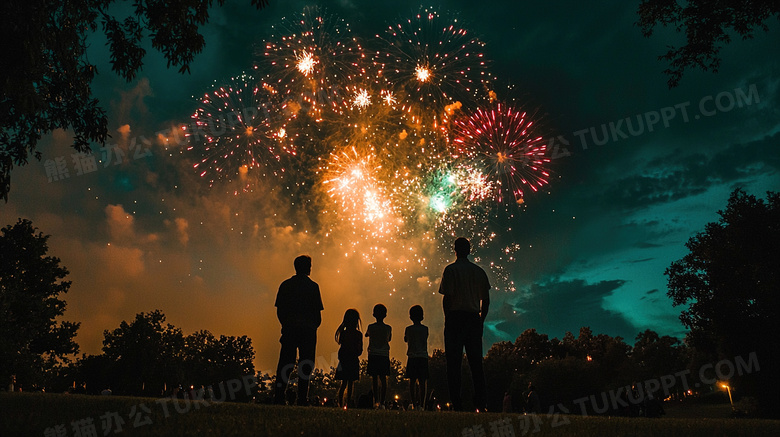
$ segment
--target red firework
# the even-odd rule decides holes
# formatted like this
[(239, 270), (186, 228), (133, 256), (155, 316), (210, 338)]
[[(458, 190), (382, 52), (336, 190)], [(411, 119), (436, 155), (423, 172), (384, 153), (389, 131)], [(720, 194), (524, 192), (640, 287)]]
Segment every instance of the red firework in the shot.
[(551, 161), (547, 156), (547, 143), (537, 132), (537, 126), (528, 113), (509, 106), (498, 103), (486, 108), (480, 108), (468, 115), (454, 120), (451, 131), (454, 146), (453, 157), (471, 161), (483, 169), (501, 187), (498, 194), (498, 201), (503, 203), (504, 195), (510, 193), (516, 202), (522, 203), (524, 194), (529, 189), (535, 192), (549, 182), (549, 172), (543, 167)]

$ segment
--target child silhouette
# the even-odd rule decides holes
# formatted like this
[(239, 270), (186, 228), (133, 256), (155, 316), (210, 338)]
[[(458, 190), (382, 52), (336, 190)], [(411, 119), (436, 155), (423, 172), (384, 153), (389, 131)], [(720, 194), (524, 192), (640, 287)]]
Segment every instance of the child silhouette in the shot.
[(360, 315), (356, 309), (348, 309), (344, 315), (343, 321), (336, 331), (335, 336), (336, 341), (340, 346), (338, 353), (339, 362), (336, 373), (336, 379), (343, 381), (338, 392), (338, 400), (339, 406), (345, 409), (352, 403), (354, 381), (359, 380), (359, 356), (362, 354), (363, 346)]
[(405, 329), (404, 341), (408, 344), (407, 356), (408, 356), (406, 376), (410, 381), (410, 386), (411, 403), (422, 410), (426, 409), (427, 380), (429, 375), (428, 362), (427, 341), (429, 333), (428, 327), (421, 323), (424, 317), (423, 308), (419, 305), (413, 305), (409, 311), (409, 316), (413, 323)]
[(387, 314), (387, 308), (382, 304), (378, 304), (374, 306), (373, 312), (376, 322), (369, 325), (365, 334), (369, 339), (367, 372), (372, 376), (373, 382), (374, 404), (377, 408), (385, 408), (386, 395), (387, 377), (390, 373), (389, 344), (392, 335), (392, 331), (390, 326), (383, 322)]

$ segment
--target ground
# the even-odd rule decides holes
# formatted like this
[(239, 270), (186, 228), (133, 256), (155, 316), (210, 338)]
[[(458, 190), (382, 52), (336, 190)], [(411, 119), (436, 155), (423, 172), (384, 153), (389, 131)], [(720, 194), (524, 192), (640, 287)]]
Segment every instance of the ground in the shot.
[(667, 405), (668, 416), (660, 419), (603, 417), (585, 417), (573, 415), (542, 415), (533, 417), (516, 414), (354, 410), (343, 411), (335, 408), (295, 407), (249, 404), (172, 401), (169, 397), (163, 399), (32, 393), (0, 393), (0, 436), (82, 437), (108, 435), (244, 436), (248, 435), (289, 436), (311, 435), (316, 436), (460, 436), (509, 437), (533, 434), (540, 436), (555, 435), (595, 436), (616, 435), (649, 436), (670, 435), (699, 436), (743, 435), (747, 436), (780, 435), (780, 421), (729, 418), (729, 404), (686, 406)]

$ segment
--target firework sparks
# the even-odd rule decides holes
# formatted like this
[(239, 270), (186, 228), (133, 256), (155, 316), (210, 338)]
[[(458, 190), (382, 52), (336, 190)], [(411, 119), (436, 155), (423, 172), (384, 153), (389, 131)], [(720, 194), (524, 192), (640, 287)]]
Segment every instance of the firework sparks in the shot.
[(490, 77), (481, 51), (484, 44), (460, 26), (458, 21), (423, 8), (417, 16), (392, 26), (379, 38), (385, 47), (371, 56), (365, 56), (358, 41), (350, 34), (348, 25), (316, 8), (307, 8), (300, 16), (283, 21), (261, 54), (269, 76), (259, 82), (247, 76), (204, 94), (195, 113), (196, 129), (188, 134), (200, 140), (204, 153), (194, 168), (210, 183), (235, 176), (243, 182), (260, 167), (274, 176), (267, 185), (294, 210), (305, 204), (309, 226), (304, 231), (325, 238), (347, 236), (339, 245), (346, 255), (356, 256), (394, 280), (405, 277), (415, 281), (413, 265), (426, 270), (435, 254), (449, 253), (453, 237), (469, 235), (475, 248), (496, 256), (484, 259), (506, 290), (514, 289), (504, 265), (515, 260), (513, 244), (500, 251), (489, 249), (505, 230), (528, 191), (537, 191), (549, 181), (547, 150), (532, 115), (500, 102), (488, 85)]
[(430, 70), (424, 67), (418, 66), (415, 70), (415, 76), (419, 82), (426, 82), (431, 78), (431, 74)]
[(480, 170), (476, 169), (469, 169), (463, 168), (460, 172), (456, 174), (454, 181), (469, 202), (479, 202), (492, 198), (495, 193), (496, 188), (494, 183), (489, 180), (487, 175)]
[(551, 161), (546, 155), (548, 146), (540, 135), (536, 132), (535, 123), (527, 112), (523, 112), (512, 107), (498, 103), (494, 107), (480, 108), (471, 114), (455, 120), (452, 130), (455, 155), (473, 160), (485, 168), (490, 176), (501, 188), (498, 192), (498, 201), (503, 203), (505, 192), (510, 194), (519, 203), (528, 189), (535, 192), (548, 183), (549, 174), (544, 166)]
[(359, 108), (365, 108), (371, 104), (371, 98), (368, 90), (364, 89), (360, 89), (355, 95), (353, 100), (352, 105)]
[(394, 107), (396, 105), (397, 101), (392, 91), (384, 90), (382, 90), (381, 93), (382, 99), (386, 105), (390, 107)]
[(317, 121), (321, 118), (323, 110), (330, 106), (337, 105), (339, 86), (361, 73), (359, 63), (363, 55), (362, 49), (356, 39), (350, 37), (349, 26), (341, 20), (334, 17), (319, 7), (307, 7), (300, 16), (283, 20), (281, 24), (274, 27), (279, 33), (266, 42), (263, 56), (266, 61), (261, 64), (270, 66), (268, 73), (274, 80), (274, 84), (287, 99), (298, 103), (296, 114), (302, 110), (310, 113)]
[(185, 133), (190, 143), (188, 150), (193, 150), (200, 153), (201, 159), (194, 166), (200, 176), (208, 179), (210, 185), (221, 178), (229, 180), (238, 175), (246, 175), (248, 169), (266, 167), (272, 171), (278, 171), (278, 165), (282, 158), (290, 151), (276, 141), (279, 134), (269, 108), (273, 102), (272, 97), (252, 76), (242, 75), (232, 79), (229, 84), (217, 86), (211, 91), (204, 94), (199, 100), (199, 105), (192, 116), (195, 128)]
[(306, 76), (310, 76), (314, 71), (317, 61), (312, 54), (304, 50), (300, 56), (296, 56), (297, 62), (296, 66), (298, 70)]
[(375, 54), (375, 62), (379, 63), (388, 79), (394, 86), (394, 91), (402, 98), (403, 108), (417, 121), (440, 123), (444, 106), (458, 101), (472, 101), (481, 84), (489, 78), (486, 62), (482, 50), (485, 44), (459, 26), (456, 18), (443, 17), (435, 11), (423, 8), (415, 17), (389, 27), (384, 36), (376, 35), (384, 43), (385, 49)]
[(375, 237), (388, 235), (392, 230), (393, 216), (393, 207), (387, 196), (381, 180), (377, 177), (378, 167), (374, 153), (368, 152), (361, 153), (353, 146), (343, 152), (331, 155), (326, 170), (328, 176), (324, 181), (328, 193), (340, 206), (339, 210), (347, 213), (348, 220), (352, 222), (353, 226), (369, 233)]

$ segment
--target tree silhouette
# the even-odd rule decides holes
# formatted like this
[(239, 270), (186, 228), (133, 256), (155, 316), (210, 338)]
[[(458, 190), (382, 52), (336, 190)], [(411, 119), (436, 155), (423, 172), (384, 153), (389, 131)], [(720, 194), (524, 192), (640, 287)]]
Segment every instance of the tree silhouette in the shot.
[(218, 339), (209, 331), (201, 330), (186, 337), (183, 355), (184, 367), (184, 378), (189, 384), (200, 385), (206, 385), (254, 374), (253, 360), (255, 355), (250, 339), (246, 336), (237, 337), (221, 335)]
[(668, 83), (670, 88), (677, 86), (687, 68), (696, 68), (717, 72), (721, 61), (719, 53), (723, 45), (728, 44), (731, 40), (730, 32), (735, 32), (744, 39), (751, 39), (756, 29), (768, 30), (767, 21), (773, 17), (780, 18), (780, 3), (774, 0), (692, 0), (680, 3), (676, 0), (643, 0), (638, 9), (639, 19), (637, 23), (646, 37), (650, 37), (657, 25), (673, 25), (677, 32), (685, 32), (687, 43), (681, 47), (671, 47), (665, 55), (658, 57), (671, 65), (664, 72), (669, 76)]
[[(88, 152), (92, 141), (103, 145), (107, 137), (107, 117), (92, 93), (91, 85), (98, 69), (87, 58), (87, 37), (100, 27), (108, 41), (112, 70), (130, 82), (143, 65), (145, 37), (147, 33), (153, 48), (162, 53), (169, 66), (178, 67), (180, 73), (188, 72), (195, 55), (203, 50), (205, 41), (198, 29), (209, 21), (209, 8), (214, 4), (223, 5), (225, 0), (141, 0), (132, 2), (132, 11), (123, 19), (115, 14), (122, 9), (116, 0), (48, 0), (44, 1), (0, 1), (0, 41), (4, 42), (0, 55), (0, 141), (0, 196), (6, 200), (10, 189), (10, 174), (14, 165), (25, 165), (30, 154), (40, 161), (41, 154), (36, 147), (41, 137), (56, 129), (72, 129), (74, 136), (73, 148), (80, 152)], [(269, 0), (250, 0), (258, 9), (267, 5)]]
[(778, 345), (776, 338), (779, 302), (780, 248), (780, 194), (768, 192), (766, 202), (737, 188), (730, 196), (726, 209), (718, 212), (720, 219), (705, 226), (705, 230), (692, 237), (685, 245), (690, 252), (667, 268), (669, 295), (675, 305), (687, 305), (680, 317), (683, 324), (692, 330), (688, 338), (694, 347), (725, 359), (733, 359), (737, 356), (747, 357), (756, 352), (761, 371), (747, 375), (741, 380), (743, 392), (750, 392), (760, 399), (764, 413), (778, 415), (778, 393), (780, 389), (777, 374)]
[(522, 360), (528, 365), (532, 365), (548, 359), (552, 356), (552, 345), (546, 334), (538, 334), (535, 329), (528, 329), (516, 338), (514, 345), (515, 350)]
[(159, 309), (148, 313), (140, 313), (129, 323), (123, 320), (118, 328), (104, 332), (103, 353), (99, 355), (85, 356), (78, 363), (79, 382), (87, 382), (87, 390), (94, 393), (108, 387), (118, 394), (159, 396), (170, 393), (172, 389), (181, 385), (183, 389), (213, 386), (218, 398), (226, 399), (223, 381), (238, 380), (255, 373), (253, 361), (255, 354), (251, 340), (246, 336), (215, 336), (207, 330), (201, 330), (185, 337), (179, 328), (165, 322), (166, 317)]
[(504, 393), (508, 391), (518, 394), (523, 390), (522, 378), (532, 367), (532, 360), (525, 356), (516, 345), (522, 342), (521, 338), (531, 331), (535, 334), (535, 330), (528, 329), (518, 337), (515, 344), (505, 341), (494, 343), (487, 352), (484, 358), (484, 365), (488, 398), (488, 411), (500, 411), (503, 403)]
[(66, 303), (59, 296), (68, 292), (71, 282), (62, 280), (69, 274), (67, 268), (60, 266), (60, 258), (47, 255), (48, 249), (47, 241), (50, 236), (39, 233), (30, 220), (20, 219), (14, 226), (8, 225), (0, 231), (0, 379), (4, 387), (12, 374), (22, 386), (43, 385), (48, 372), (67, 361), (68, 356), (78, 352), (78, 346), (74, 340), (79, 324), (70, 322), (55, 322), (56, 318), (64, 314)]
[(175, 384), (184, 383), (184, 337), (180, 329), (165, 323), (165, 316), (159, 309), (148, 313), (139, 313), (131, 323), (121, 322), (119, 328), (104, 332), (103, 351), (112, 365), (111, 373), (114, 377), (112, 382), (113, 388), (117, 393), (136, 395), (145, 394), (159, 396), (165, 388)]
[(639, 380), (646, 380), (654, 378), (658, 378), (664, 375), (672, 375), (685, 368), (686, 349), (677, 338), (669, 336), (659, 336), (658, 333), (648, 329), (637, 335), (636, 340), (631, 352), (631, 358), (637, 369), (637, 375)]

